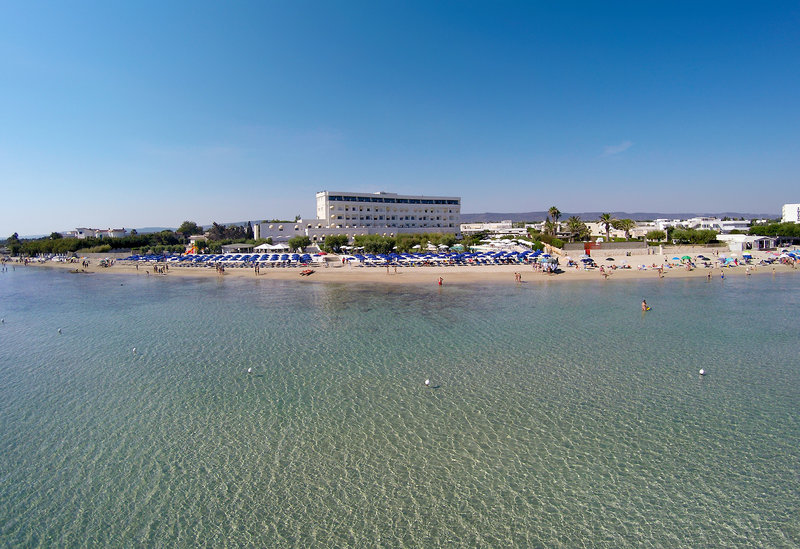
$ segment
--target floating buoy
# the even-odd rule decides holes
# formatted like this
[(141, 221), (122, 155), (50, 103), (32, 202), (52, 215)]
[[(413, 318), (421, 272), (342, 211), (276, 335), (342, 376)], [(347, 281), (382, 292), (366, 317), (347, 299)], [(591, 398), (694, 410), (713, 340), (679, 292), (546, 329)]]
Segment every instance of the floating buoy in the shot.
[(251, 374), (252, 372), (252, 368), (248, 368), (247, 371), (248, 374)]
[(705, 375), (705, 371), (704, 369), (700, 369), (699, 371), (699, 375), (703, 376)]
[(429, 386), (430, 386), (430, 380), (428, 379), (426, 379), (424, 383), (426, 387)]
[(137, 351), (135, 346), (132, 350), (133, 354), (136, 354)]
[(62, 332), (61, 328), (58, 328), (58, 333), (61, 334)]

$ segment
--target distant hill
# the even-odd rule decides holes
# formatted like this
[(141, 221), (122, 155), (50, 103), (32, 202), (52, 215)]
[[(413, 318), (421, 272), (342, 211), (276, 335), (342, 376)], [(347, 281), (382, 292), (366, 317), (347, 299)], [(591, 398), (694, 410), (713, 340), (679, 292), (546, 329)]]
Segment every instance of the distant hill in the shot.
[[(780, 218), (780, 214), (770, 213), (711, 212), (673, 213), (638, 212), (629, 213), (625, 212), (582, 212), (576, 213), (562, 212), (560, 220), (565, 220), (574, 215), (585, 221), (597, 220), (602, 213), (610, 213), (615, 218), (620, 219), (625, 218), (637, 221), (646, 221), (660, 218), (675, 219), (684, 219), (699, 216), (723, 217), (753, 219), (771, 219)], [(492, 212), (480, 213), (461, 213), (461, 223), (496, 222), (506, 220), (517, 222), (525, 222), (542, 221), (548, 218), (547, 210), (521, 213), (496, 213)]]
[(144, 227), (140, 228), (136, 228), (137, 234), (146, 234), (160, 232), (166, 230), (170, 231), (174, 231), (177, 229), (174, 227)]

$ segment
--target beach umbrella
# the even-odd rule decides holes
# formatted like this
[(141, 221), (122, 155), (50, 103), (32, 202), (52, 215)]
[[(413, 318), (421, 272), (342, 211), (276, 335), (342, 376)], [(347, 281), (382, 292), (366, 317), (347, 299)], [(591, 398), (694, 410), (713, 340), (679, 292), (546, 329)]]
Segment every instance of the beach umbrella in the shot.
[(606, 258), (606, 261), (613, 261), (611, 262), (615, 261), (615, 259), (611, 257)]
[(691, 257), (687, 255), (681, 258), (681, 260), (691, 260)]
[(678, 261), (682, 260), (678, 257), (673, 257), (672, 260)]

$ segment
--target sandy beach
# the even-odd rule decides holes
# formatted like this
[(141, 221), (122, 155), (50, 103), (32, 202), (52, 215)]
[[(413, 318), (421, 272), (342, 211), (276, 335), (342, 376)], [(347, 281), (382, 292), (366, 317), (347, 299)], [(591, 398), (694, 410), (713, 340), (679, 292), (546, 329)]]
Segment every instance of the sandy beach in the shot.
[[(308, 276), (299, 274), (307, 267), (262, 267), (257, 277), (252, 267), (226, 267), (224, 274), (220, 274), (212, 267), (184, 267), (171, 264), (166, 274), (153, 274), (153, 265), (143, 264), (135, 265), (120, 261), (109, 267), (100, 267), (95, 260), (84, 270), (80, 264), (47, 261), (43, 263), (33, 261), (28, 266), (60, 269), (75, 272), (77, 276), (88, 274), (124, 274), (134, 276), (180, 277), (185, 278), (203, 277), (293, 280), (303, 284), (314, 283), (377, 283), (390, 284), (437, 285), (438, 278), (442, 277), (444, 285), (451, 284), (492, 283), (516, 285), (515, 273), (521, 273), (522, 283), (596, 281), (609, 282), (639, 279), (659, 279), (659, 270), (649, 267), (645, 270), (616, 268), (610, 270), (611, 264), (600, 262), (608, 276), (596, 268), (588, 270), (562, 267), (563, 271), (557, 274), (547, 274), (534, 269), (529, 265), (434, 266), (414, 267), (389, 267), (368, 267), (330, 262), (328, 266), (313, 266), (314, 273)], [(707, 267), (700, 266), (690, 271), (681, 266), (665, 267), (663, 271), (663, 279), (684, 278), (707, 278), (710, 272), (713, 280), (728, 277), (760, 276), (776, 273), (797, 272), (796, 268), (788, 265), (777, 263), (765, 266)], [(651, 263), (655, 257), (647, 256)], [(15, 267), (23, 267), (14, 262)]]

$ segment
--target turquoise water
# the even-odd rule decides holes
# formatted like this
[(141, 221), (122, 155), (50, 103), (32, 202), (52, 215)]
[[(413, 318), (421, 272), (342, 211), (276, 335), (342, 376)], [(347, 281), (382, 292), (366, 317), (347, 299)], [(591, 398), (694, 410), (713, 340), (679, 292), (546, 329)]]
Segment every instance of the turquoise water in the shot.
[[(179, 279), (109, 275), (73, 275), (60, 271), (19, 267), (0, 276), (0, 434), (0, 545), (4, 546), (473, 547), (542, 546), (791, 547), (800, 545), (800, 374), (798, 352), (800, 277), (792, 274), (707, 281), (703, 279), (419, 287), (337, 285), (256, 280)], [(638, 307), (644, 296), (654, 309), (643, 316)]]

